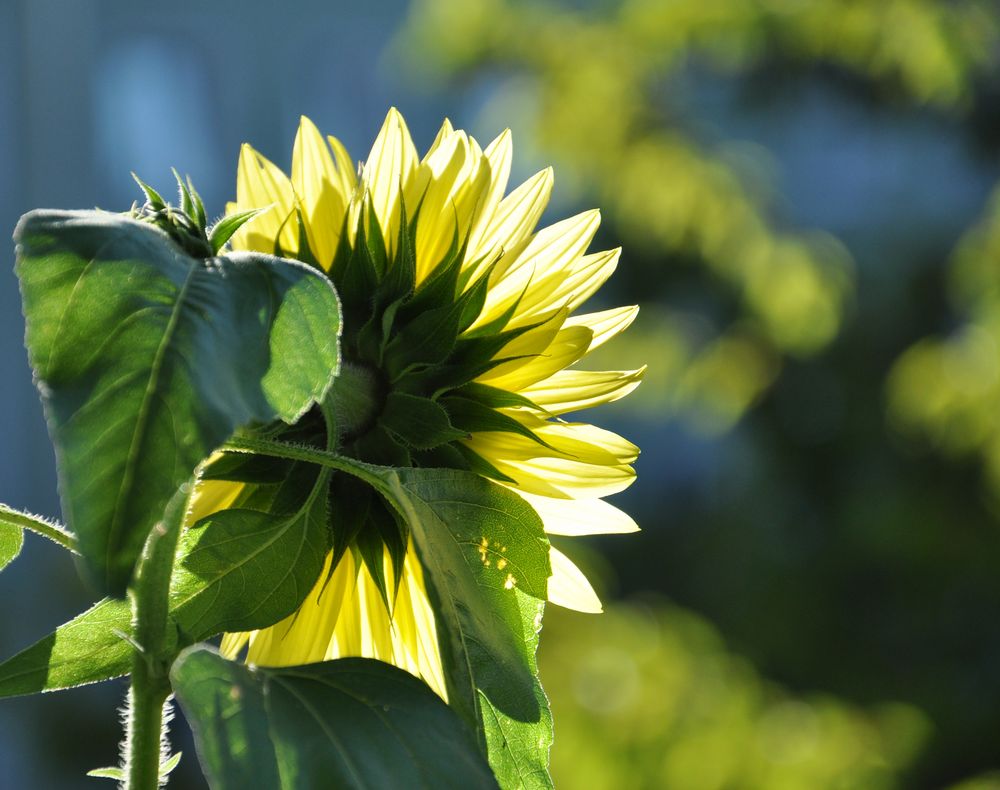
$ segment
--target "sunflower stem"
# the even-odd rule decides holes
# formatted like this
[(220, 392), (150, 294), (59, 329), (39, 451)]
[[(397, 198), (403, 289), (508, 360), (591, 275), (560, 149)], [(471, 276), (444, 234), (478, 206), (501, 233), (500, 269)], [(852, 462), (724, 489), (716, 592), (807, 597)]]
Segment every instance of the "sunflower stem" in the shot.
[(169, 607), (169, 587), (180, 530), (188, 505), (188, 498), (194, 486), (192, 480), (181, 487), (168, 504), (162, 520), (156, 524), (148, 537), (129, 592), (132, 603), (134, 633), (138, 648), (133, 653), (131, 681), (131, 697), (128, 715), (125, 754), (126, 790), (155, 790), (160, 784), (161, 749), (164, 704), (170, 693), (169, 669), (178, 652), (177, 641), (170, 632)]

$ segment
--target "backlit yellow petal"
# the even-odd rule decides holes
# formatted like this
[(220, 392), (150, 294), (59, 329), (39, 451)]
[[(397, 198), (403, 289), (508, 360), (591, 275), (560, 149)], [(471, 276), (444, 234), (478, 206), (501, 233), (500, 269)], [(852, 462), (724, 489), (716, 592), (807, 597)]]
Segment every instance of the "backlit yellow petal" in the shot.
[(191, 504), (189, 512), (185, 519), (185, 525), (191, 525), (211, 514), (233, 506), (236, 499), (242, 493), (244, 485), (228, 481), (214, 480), (204, 480), (198, 482)]
[(521, 389), (520, 393), (551, 414), (555, 416), (615, 401), (627, 395), (638, 386), (646, 368), (631, 371), (588, 371), (562, 370), (542, 381)]
[(299, 199), (309, 245), (318, 262), (326, 269), (330, 267), (336, 250), (346, 211), (348, 198), (342, 191), (341, 180), (327, 144), (314, 124), (303, 115), (294, 144), (292, 159), (292, 185)]
[(453, 245), (460, 246), (463, 242), (474, 212), (490, 182), (489, 164), (476, 145), (462, 131), (445, 136), (434, 153), (421, 163), (416, 181), (420, 186), (419, 220), (416, 237), (417, 282), (422, 281), (446, 255)]
[(387, 248), (392, 252), (396, 246), (399, 228), (400, 206), (400, 194), (405, 193), (415, 174), (418, 161), (417, 153), (405, 121), (396, 109), (391, 108), (370, 152), (362, 171), (362, 182), (370, 194), (376, 214), (382, 229)]
[(529, 503), (542, 520), (546, 532), (550, 534), (569, 536), (578, 536), (598, 534), (620, 534), (636, 532), (640, 529), (632, 518), (619, 509), (601, 499), (561, 499), (536, 495), (513, 487), (508, 487)]
[(245, 225), (234, 235), (240, 239), (233, 245), (240, 249), (247, 249), (273, 253), (276, 239), (286, 254), (295, 255), (298, 251), (298, 238), (294, 220), (295, 201), (292, 186), (287, 176), (276, 166), (245, 143), (241, 149), (237, 180), (237, 206), (240, 211), (255, 208), (274, 206)]
[(515, 250), (529, 238), (549, 201), (553, 184), (553, 173), (551, 168), (546, 168), (521, 185), (502, 200), (491, 218), (484, 218), (485, 226), (474, 250), (469, 249), (469, 259), (492, 258), (496, 251), (510, 252)]
[(586, 613), (601, 613), (604, 608), (586, 577), (572, 561), (553, 546), (550, 550), (550, 558), (552, 573), (548, 581), (548, 598), (550, 602), (567, 608)]
[(493, 314), (501, 313), (517, 301), (517, 307), (509, 326), (516, 327), (532, 323), (541, 312), (564, 306), (583, 280), (582, 276), (574, 277), (574, 265), (583, 255), (600, 223), (600, 214), (596, 211), (588, 211), (540, 230), (523, 248), (503, 256), (494, 271), (484, 311)]
[(593, 332), (593, 337), (588, 353), (599, 347), (629, 327), (639, 313), (639, 306), (627, 306), (603, 311), (572, 316), (567, 319), (564, 326), (586, 326)]
[(585, 327), (577, 326), (560, 329), (551, 344), (538, 356), (514, 363), (504, 363), (510, 367), (500, 366), (479, 377), (477, 381), (514, 392), (518, 391), (546, 378), (576, 362), (586, 354), (592, 339), (592, 332)]
[(336, 163), (338, 176), (340, 180), (340, 190), (343, 195), (348, 196), (352, 195), (357, 184), (357, 166), (350, 157), (346, 149), (338, 138), (328, 134), (326, 139), (334, 155)]

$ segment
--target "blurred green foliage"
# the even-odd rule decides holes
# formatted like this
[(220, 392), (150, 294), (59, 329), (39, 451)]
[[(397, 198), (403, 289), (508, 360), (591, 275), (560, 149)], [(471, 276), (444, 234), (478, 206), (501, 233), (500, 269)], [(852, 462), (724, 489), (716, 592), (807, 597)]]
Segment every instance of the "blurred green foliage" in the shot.
[[(693, 412), (697, 426), (707, 430), (727, 430), (772, 382), (783, 355), (809, 356), (826, 347), (839, 331), (853, 294), (852, 262), (844, 246), (828, 233), (787, 228), (773, 210), (773, 191), (760, 149), (714, 136), (677, 77), (692, 65), (735, 76), (767, 63), (836, 65), (894, 89), (904, 99), (958, 109), (967, 103), (975, 76), (992, 65), (1000, 22), (986, 0), (944, 3), (933, 0), (704, 0), (697, 2), (633, 1), (563, 5), (522, 0), (415, 0), (406, 40), (412, 63), (430, 77), (501, 71), (502, 81), (489, 98), (484, 117), (532, 131), (530, 139), (518, 138), (519, 155), (556, 164), (560, 196), (572, 203), (583, 197), (600, 205), (628, 245), (633, 276), (655, 289), (661, 267), (686, 263), (706, 267), (724, 308), (699, 309), (700, 324), (676, 305), (636, 325), (637, 347), (663, 346), (661, 354), (633, 356), (650, 364), (651, 374), (638, 397), (661, 411)], [(645, 261), (645, 271), (635, 271), (636, 260)]]
[[(903, 150), (928, 122), (995, 172), (1000, 135), (997, 111), (1000, 7), (988, 0), (414, 0), (401, 44), (417, 85), (468, 97), (484, 130), (514, 127), (518, 163), (556, 165), (555, 215), (598, 204), (605, 213), (600, 246), (624, 245), (623, 265), (610, 284), (615, 299), (643, 305), (636, 326), (593, 358), (596, 367), (650, 367), (642, 388), (606, 412), (643, 445), (638, 485), (624, 497), (645, 533), (596, 543), (627, 595), (658, 589), (687, 608), (654, 601), (610, 606), (601, 617), (586, 618), (549, 609), (541, 661), (557, 720), (554, 772), (563, 787), (999, 789), (1000, 643), (993, 626), (1000, 603), (1000, 527), (981, 499), (973, 455), (1000, 488), (1000, 194), (953, 251), (958, 224), (973, 220), (942, 203), (922, 225), (905, 198), (841, 237), (794, 222), (776, 165), (783, 153), (735, 138), (725, 121), (747, 116), (792, 118), (804, 84), (825, 86), (830, 117), (861, 119), (867, 133), (882, 123), (896, 130)], [(947, 169), (929, 167), (908, 182), (930, 195), (957, 193), (933, 181)], [(853, 201), (819, 179), (808, 185), (818, 203)], [(899, 439), (900, 431), (926, 437), (945, 452), (938, 457)], [(858, 191), (870, 185), (865, 173), (852, 173)]]
[(612, 605), (598, 618), (549, 607), (540, 657), (542, 679), (551, 697), (557, 728), (552, 756), (554, 777), (557, 787), (597, 790), (680, 788), (687, 790), (822, 790), (826, 788), (880, 790), (900, 787), (900, 771), (914, 761), (929, 734), (930, 724), (925, 715), (910, 705), (889, 702), (866, 711), (824, 695), (796, 695), (761, 677), (749, 662), (728, 651), (716, 630), (702, 618), (658, 599)]
[(900, 429), (926, 435), (943, 453), (956, 457), (978, 455), (982, 459), (995, 507), (1000, 508), (1000, 262), (1000, 192), (998, 188), (991, 198), (985, 216), (962, 237), (950, 261), (950, 300), (956, 313), (964, 319), (947, 337), (928, 337), (920, 340), (905, 352), (894, 367), (887, 384), (891, 417)]

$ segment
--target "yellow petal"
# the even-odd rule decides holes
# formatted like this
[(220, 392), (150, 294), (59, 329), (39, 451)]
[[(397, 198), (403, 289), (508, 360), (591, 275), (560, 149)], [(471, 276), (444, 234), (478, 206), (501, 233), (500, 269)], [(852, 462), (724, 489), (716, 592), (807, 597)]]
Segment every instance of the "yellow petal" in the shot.
[(631, 371), (587, 371), (564, 370), (519, 391), (550, 414), (555, 416), (615, 401), (629, 394), (638, 386), (646, 369), (645, 367)]
[(580, 536), (598, 534), (622, 534), (635, 532), (640, 529), (631, 517), (616, 507), (600, 499), (563, 499), (540, 496), (509, 486), (507, 487), (526, 500), (541, 518), (546, 532), (550, 534), (569, 536)]
[(600, 601), (586, 577), (572, 561), (556, 548), (550, 547), (550, 558), (552, 573), (548, 581), (548, 601), (567, 608), (586, 613), (601, 613), (603, 609)]
[(476, 435), (467, 443), (499, 471), (514, 480), (517, 486), (526, 492), (550, 497), (568, 499), (589, 499), (602, 498), (622, 491), (634, 482), (635, 471), (627, 464), (608, 465), (591, 463), (563, 457), (543, 456), (526, 459), (513, 459), (505, 452), (493, 454), (489, 443), (479, 441), (480, 435)]
[(192, 525), (203, 518), (214, 513), (231, 507), (244, 488), (242, 484), (229, 481), (215, 480), (198, 481), (188, 514), (185, 519), (185, 525)]
[(626, 306), (603, 311), (572, 316), (565, 321), (565, 326), (586, 326), (594, 333), (588, 353), (594, 350), (622, 332), (630, 326), (638, 314), (639, 306)]
[(535, 357), (504, 364), (480, 376), (477, 380), (487, 384), (514, 392), (536, 383), (573, 364), (586, 354), (592, 339), (592, 332), (584, 326), (561, 328), (551, 343), (542, 353)]
[[(469, 235), (468, 245), (466, 258), (467, 262), (484, 264), (490, 260), (489, 254), (492, 250), (484, 248), (485, 235), (491, 222), (496, 214), (508, 182), (512, 159), (512, 145), (510, 129), (503, 132), (487, 146), (485, 153), (490, 169), (490, 181), (480, 202), (473, 227)], [(475, 279), (477, 272), (469, 279)]]
[(330, 151), (315, 125), (303, 115), (294, 144), (292, 159), (292, 184), (298, 197), (305, 222), (307, 238), (313, 254), (324, 269), (329, 269), (336, 251), (347, 205), (347, 197), (341, 190), (341, 180)]
[(357, 167), (349, 155), (346, 149), (338, 138), (328, 135), (327, 141), (335, 157), (338, 176), (340, 180), (340, 190), (343, 195), (350, 197), (353, 193), (357, 184)]
[(517, 302), (514, 318), (508, 323), (512, 328), (534, 322), (540, 312), (564, 306), (574, 292), (571, 290), (581, 278), (572, 278), (573, 264), (580, 260), (600, 224), (600, 213), (595, 210), (585, 212), (542, 229), (521, 249), (502, 258), (494, 271), (495, 279), (486, 298), (484, 313), (499, 314)]
[(240, 249), (249, 249), (273, 254), (276, 241), (287, 255), (295, 255), (298, 251), (298, 238), (294, 212), (295, 199), (291, 183), (285, 174), (276, 166), (245, 143), (241, 149), (237, 179), (237, 206), (240, 211), (256, 208), (273, 207), (242, 227), (238, 232)]
[(386, 118), (362, 170), (362, 180), (370, 195), (389, 253), (395, 250), (399, 230), (400, 196), (407, 189), (415, 174), (418, 160), (415, 147), (403, 117), (396, 109), (391, 108)]
[(492, 259), (498, 250), (510, 254), (529, 238), (549, 201), (553, 183), (553, 173), (551, 168), (546, 168), (521, 185), (499, 203), (492, 217), (483, 219), (484, 227), (475, 250), (469, 250), (469, 260), (475, 260), (483, 258)]
[(489, 164), (476, 145), (462, 132), (455, 132), (444, 137), (438, 148), (420, 165), (417, 182), (422, 185), (416, 239), (417, 283), (421, 282), (443, 259), (454, 243), (462, 244), (476, 207), (490, 182)]

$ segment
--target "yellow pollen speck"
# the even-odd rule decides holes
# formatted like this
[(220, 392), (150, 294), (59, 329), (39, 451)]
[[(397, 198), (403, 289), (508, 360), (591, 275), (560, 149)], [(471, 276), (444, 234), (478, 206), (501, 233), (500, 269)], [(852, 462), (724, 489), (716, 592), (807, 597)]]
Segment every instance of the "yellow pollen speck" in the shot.
[(514, 588), (517, 582), (516, 578), (511, 574), (509, 572), (504, 583), (504, 589), (510, 590)]
[(502, 558), (497, 561), (497, 568), (498, 570), (502, 570), (506, 567), (508, 563), (506, 559)]

